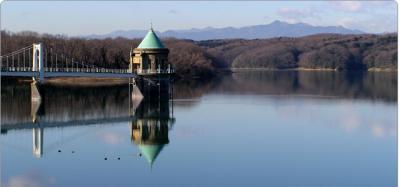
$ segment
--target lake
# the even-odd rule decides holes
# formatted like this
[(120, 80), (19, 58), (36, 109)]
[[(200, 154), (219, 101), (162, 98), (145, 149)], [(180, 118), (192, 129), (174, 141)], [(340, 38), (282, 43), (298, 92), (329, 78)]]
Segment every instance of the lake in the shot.
[(1, 133), (1, 182), (3, 186), (218, 186), (397, 186), (397, 73), (293, 71), (269, 71), (263, 72), (239, 72), (206, 81), (176, 81), (172, 87), (173, 93), (170, 99), (160, 101), (154, 98), (131, 99), (129, 84), (84, 87), (80, 86), (45, 85), (41, 105), (35, 105), (31, 100), (30, 83), (8, 79), (2, 80), (1, 111), (2, 128)]

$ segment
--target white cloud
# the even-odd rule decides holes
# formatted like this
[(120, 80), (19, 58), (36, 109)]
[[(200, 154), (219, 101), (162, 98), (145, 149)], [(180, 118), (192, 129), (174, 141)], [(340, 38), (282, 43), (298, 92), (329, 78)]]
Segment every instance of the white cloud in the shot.
[(101, 140), (110, 145), (115, 145), (119, 144), (123, 142), (123, 135), (119, 134), (120, 133), (110, 132), (102, 132), (104, 133), (99, 133), (98, 135)]
[(363, 3), (359, 1), (334, 1), (336, 2), (332, 2), (337, 9), (344, 11), (356, 12), (361, 10), (363, 7)]
[(361, 124), (361, 120), (359, 116), (352, 114), (354, 115), (349, 115), (343, 118), (340, 124), (341, 124), (342, 128), (347, 132), (351, 132), (359, 128)]
[(375, 33), (392, 32), (396, 32), (397, 30), (397, 24), (396, 17), (392, 16), (388, 16), (386, 19), (382, 19), (382, 17), (380, 16), (375, 16), (377, 17), (365, 18), (359, 20), (355, 18), (350, 17), (346, 17), (338, 19), (335, 24), (348, 28), (353, 29), (358, 29), (366, 32)]
[(53, 177), (47, 177), (32, 171), (33, 172), (24, 173), (26, 174), (11, 177), (7, 184), (4, 186), (11, 187), (40, 187), (51, 186), (55, 186), (56, 179)]
[(374, 6), (384, 6), (388, 7), (389, 6), (391, 7), (396, 5), (396, 2), (393, 0), (389, 1), (385, 0), (386, 1), (368, 1), (363, 3), (369, 3)]
[(342, 18), (337, 21), (337, 25), (338, 25), (348, 28), (352, 28), (356, 22), (357, 21), (353, 18), (345, 17), (346, 18)]
[(372, 134), (376, 137), (384, 137), (386, 133), (384, 128), (381, 126), (374, 126), (370, 129), (372, 130)]
[(295, 22), (299, 22), (303, 19), (312, 17), (317, 18), (316, 14), (315, 16), (315, 11), (310, 8), (305, 9), (287, 8), (282, 8), (278, 10), (277, 9), (277, 14), (283, 19), (288, 22), (292, 23)]

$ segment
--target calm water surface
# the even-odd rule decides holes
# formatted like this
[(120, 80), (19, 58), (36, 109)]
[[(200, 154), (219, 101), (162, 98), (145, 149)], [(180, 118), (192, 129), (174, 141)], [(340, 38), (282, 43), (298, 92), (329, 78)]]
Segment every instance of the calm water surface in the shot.
[(48, 85), (44, 87), (43, 101), (40, 106), (31, 103), (29, 84), (16, 82), (8, 79), (2, 81), (1, 110), (2, 129), (1, 138), (1, 186), (213, 186), (396, 186), (397, 181), (397, 73), (345, 73), (323, 72), (252, 72), (248, 73), (237, 73), (207, 82), (178, 82), (173, 85), (173, 100), (162, 102), (150, 98), (130, 100), (129, 85), (94, 87), (79, 87)]

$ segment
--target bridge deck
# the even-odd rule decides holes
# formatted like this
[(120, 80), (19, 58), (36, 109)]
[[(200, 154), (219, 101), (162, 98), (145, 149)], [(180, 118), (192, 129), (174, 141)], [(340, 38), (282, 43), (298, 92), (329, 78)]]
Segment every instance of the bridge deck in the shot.
[[(115, 78), (133, 78), (137, 77), (137, 74), (133, 73), (112, 73), (92, 72), (45, 72), (43, 77), (96, 77)], [(25, 77), (35, 77), (39, 76), (39, 72), (28, 71), (24, 72), (20, 72), (14, 71), (16, 72), (0, 72), (1, 77), (2, 76), (6, 76)]]

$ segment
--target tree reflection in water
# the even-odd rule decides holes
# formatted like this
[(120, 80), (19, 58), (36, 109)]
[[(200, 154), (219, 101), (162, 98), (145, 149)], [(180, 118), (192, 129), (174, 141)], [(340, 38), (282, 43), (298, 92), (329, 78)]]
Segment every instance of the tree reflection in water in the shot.
[[(181, 100), (187, 100), (196, 101), (204, 95), (216, 93), (231, 94), (276, 95), (305, 95), (310, 96), (361, 99), (377, 101), (393, 102), (397, 102), (397, 74), (386, 72), (326, 72), (304, 71), (265, 71), (263, 72), (240, 72), (206, 81), (179, 81), (174, 84), (174, 91), (173, 95), (176, 105), (186, 107), (190, 107), (197, 102), (178, 102)], [(45, 109), (40, 120), (47, 120), (51, 121), (60, 120), (66, 121), (74, 119), (87, 119), (108, 118), (129, 115), (129, 111), (125, 109), (129, 107), (129, 99), (128, 95), (129, 89), (127, 85), (119, 85), (121, 86), (79, 87), (47, 86), (44, 89), (46, 94), (43, 98), (42, 103)], [(30, 94), (30, 85), (27, 83), (23, 84), (11, 81), (3, 80), (1, 90), (2, 94), (1, 101), (2, 102), (1, 119), (3, 123), (18, 123), (31, 121)]]
[[(296, 95), (326, 98), (362, 99), (382, 101), (392, 103), (397, 101), (397, 74), (384, 72), (379, 73), (361, 72), (325, 72), (303, 71), (268, 71), (264, 72), (240, 72), (207, 81), (181, 81), (174, 83), (173, 102), (170, 101), (168, 96), (163, 100), (146, 97), (141, 101), (130, 97), (128, 85), (85, 87), (47, 85), (43, 86), (41, 103), (31, 103), (30, 87), (29, 83), (21, 83), (10, 79), (4, 80), (2, 86), (1, 109), (2, 133), (7, 133), (7, 130), (28, 127), (33, 129), (33, 154), (39, 158), (43, 153), (42, 147), (43, 143), (43, 128), (72, 122), (72, 125), (89, 125), (88, 121), (96, 123), (113, 119), (125, 118), (130, 121), (131, 141), (137, 145), (149, 163), (152, 164), (165, 145), (169, 143), (168, 133), (174, 122), (172, 103), (180, 107), (192, 107), (204, 95), (217, 93), (247, 95)], [(130, 118), (133, 114), (136, 118)], [(50, 124), (45, 126), (39, 124)], [(187, 100), (191, 102), (181, 102)]]

